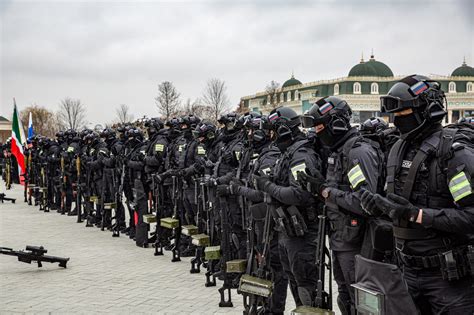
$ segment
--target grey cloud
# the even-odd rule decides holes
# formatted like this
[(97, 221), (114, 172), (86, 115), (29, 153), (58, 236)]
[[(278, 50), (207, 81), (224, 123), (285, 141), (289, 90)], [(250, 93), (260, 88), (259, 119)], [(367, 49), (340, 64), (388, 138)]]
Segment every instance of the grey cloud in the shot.
[(112, 121), (110, 114), (118, 104), (127, 103), (139, 114), (155, 115), (154, 100), (158, 83), (165, 80), (173, 81), (185, 99), (199, 97), (208, 77), (218, 77), (226, 80), (232, 104), (237, 104), (240, 96), (247, 95), (263, 89), (271, 79), (282, 83), (294, 72), (297, 78), (304, 82), (345, 76), (351, 67), (358, 62), (362, 51), (367, 59), (373, 47), (376, 58), (388, 64), (396, 74), (407, 74), (416, 72), (448, 74), (461, 63), (463, 54), (467, 56), (469, 63), (473, 64), (472, 19), (465, 13), (472, 11), (471, 1), (363, 1), (336, 0), (332, 1), (262, 1), (142, 2), (134, 3), (88, 2), (66, 3), (50, 2), (34, 3), (14, 2), (0, 7), (1, 27), (1, 114), (9, 113), (13, 95), (23, 107), (34, 101), (56, 109), (61, 98), (68, 96), (80, 98), (88, 108), (91, 123)]

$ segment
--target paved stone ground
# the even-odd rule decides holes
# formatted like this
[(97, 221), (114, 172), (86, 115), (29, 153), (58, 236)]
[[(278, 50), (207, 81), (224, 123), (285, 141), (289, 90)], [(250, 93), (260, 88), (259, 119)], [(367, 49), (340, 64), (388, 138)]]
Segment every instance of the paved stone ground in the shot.
[[(206, 288), (204, 274), (189, 274), (189, 258), (182, 258), (181, 262), (172, 263), (170, 252), (165, 252), (164, 256), (155, 257), (153, 248), (144, 249), (136, 247), (128, 237), (123, 235), (119, 238), (112, 238), (111, 233), (95, 228), (87, 228), (82, 224), (77, 224), (74, 217), (62, 216), (55, 212), (43, 213), (36, 207), (27, 205), (23, 202), (21, 186), (17, 186), (7, 192), (7, 196), (17, 198), (17, 204), (5, 203), (0, 205), (0, 246), (9, 247), (16, 250), (23, 249), (27, 245), (43, 245), (48, 251), (49, 255), (71, 258), (66, 269), (61, 268), (56, 264), (44, 263), (42, 268), (16, 261), (16, 257), (0, 255), (0, 314), (39, 313), (67, 314), (72, 313), (88, 314), (93, 313), (135, 314), (146, 313), (175, 314), (243, 314), (242, 298), (233, 290), (234, 308), (218, 308), (218, 287)], [(288, 292), (287, 312), (294, 308), (294, 301)]]

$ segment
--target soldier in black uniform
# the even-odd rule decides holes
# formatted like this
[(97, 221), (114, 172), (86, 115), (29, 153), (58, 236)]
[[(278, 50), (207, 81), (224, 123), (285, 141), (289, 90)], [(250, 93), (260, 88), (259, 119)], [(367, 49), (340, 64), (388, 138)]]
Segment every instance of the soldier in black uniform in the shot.
[(318, 137), (325, 146), (329, 147), (331, 153), (328, 159), (328, 165), (326, 177), (320, 174), (312, 178), (302, 173), (301, 177), (307, 179), (312, 185), (316, 194), (325, 199), (330, 226), (329, 238), (333, 257), (333, 265), (334, 277), (338, 285), (338, 306), (343, 314), (351, 314), (351, 309), (354, 309), (354, 291), (351, 286), (355, 281), (355, 261), (354, 256), (360, 253), (365, 231), (365, 220), (366, 214), (360, 204), (361, 187), (373, 192), (383, 193), (384, 186), (384, 156), (378, 144), (362, 137), (356, 128), (350, 126), (350, 120), (352, 113), (351, 109), (345, 101), (334, 96), (330, 96), (319, 100), (303, 117), (303, 126), (307, 128), (315, 128)]
[[(101, 197), (102, 195), (102, 205), (106, 203), (114, 203), (116, 199), (116, 194), (119, 187), (119, 175), (117, 172), (117, 159), (122, 152), (123, 148), (121, 141), (117, 139), (115, 131), (110, 128), (106, 128), (101, 132), (100, 136), (103, 140), (106, 146), (101, 148), (99, 152), (102, 158), (103, 170), (103, 180)], [(110, 227), (111, 223), (111, 212), (106, 214), (105, 210), (103, 214), (107, 216), (103, 218), (104, 227)], [(118, 212), (116, 209), (116, 215), (122, 211), (123, 205), (120, 206), (122, 207)], [(113, 228), (121, 229), (118, 225)], [(117, 207), (121, 205), (116, 205)]]
[(398, 129), (395, 127), (389, 127), (389, 125), (383, 118), (379, 117), (371, 117), (361, 124), (359, 128), (361, 134), (364, 138), (373, 140), (380, 144), (381, 149), (387, 158), (390, 150), (394, 143), (399, 139), (400, 135)]
[[(196, 225), (195, 218), (197, 210), (197, 206), (195, 194), (197, 182), (193, 176), (196, 171), (196, 159), (200, 156), (204, 156), (206, 151), (199, 150), (200, 144), (193, 136), (192, 132), (200, 122), (200, 118), (191, 114), (192, 115), (183, 116), (180, 121), (180, 125), (181, 135), (175, 141), (170, 153), (170, 165), (178, 179), (178, 186), (181, 187), (181, 194), (178, 207), (181, 208), (180, 220), (181, 224)], [(194, 255), (195, 249), (190, 243), (189, 239), (181, 242), (180, 255), (187, 257)]]
[(134, 238), (137, 246), (142, 247), (148, 247), (148, 231), (143, 222), (143, 215), (148, 212), (147, 193), (145, 186), (146, 185), (145, 170), (145, 165), (146, 151), (148, 146), (148, 142), (144, 138), (142, 131), (139, 129), (130, 129), (127, 133), (131, 149), (128, 162), (128, 166), (130, 174), (130, 183), (132, 184), (133, 198), (131, 205), (133, 212), (132, 220), (134, 229), (130, 233), (130, 238)]
[(86, 163), (89, 173), (89, 183), (91, 191), (91, 196), (97, 196), (99, 200), (96, 205), (95, 214), (89, 214), (88, 222), (97, 226), (100, 227), (103, 213), (102, 210), (102, 201), (103, 197), (102, 194), (103, 180), (103, 161), (107, 154), (107, 150), (105, 142), (102, 141), (99, 135), (95, 131), (90, 133), (86, 137), (88, 144), (88, 159)]
[(61, 152), (64, 165), (64, 172), (61, 176), (66, 176), (62, 178), (63, 196), (65, 193), (65, 202), (63, 202), (63, 208), (61, 213), (63, 214), (67, 213), (72, 215), (73, 214), (71, 210), (73, 198), (73, 189), (72, 185), (76, 182), (76, 173), (75, 156), (80, 149), (79, 138), (75, 130), (70, 129), (65, 132), (65, 143), (64, 150)]
[(278, 223), (278, 235), (280, 256), (283, 268), (289, 277), (290, 289), (297, 305), (313, 305), (316, 291), (317, 276), (317, 269), (315, 264), (316, 245), (318, 230), (317, 215), (321, 205), (306, 188), (302, 187), (297, 180), (297, 173), (306, 171), (313, 175), (320, 170), (320, 158), (313, 148), (312, 144), (300, 130), (300, 116), (293, 110), (287, 107), (282, 107), (272, 110), (268, 119), (273, 126), (274, 142), (275, 146), (281, 151), (281, 156), (273, 169), (272, 177), (254, 175), (254, 184), (256, 188), (269, 194), (275, 206), (271, 207), (272, 215)]
[[(243, 138), (244, 134), (242, 133), (243, 121), (239, 119), (239, 115), (235, 113), (228, 113), (220, 117), (219, 123), (223, 126), (218, 141), (220, 142), (219, 147), (221, 148), (218, 161), (214, 164), (213, 175), (206, 180), (209, 187), (214, 187), (220, 184), (229, 184), (231, 180), (237, 176), (237, 170), (239, 167), (239, 161), (242, 155), (243, 147)], [(231, 256), (235, 259), (239, 258), (242, 259), (246, 258), (246, 235), (242, 225), (242, 210), (236, 197), (231, 195), (223, 199), (218, 197), (216, 200), (216, 209), (227, 209), (227, 213), (231, 236)], [(221, 244), (222, 249), (229, 244)], [(226, 206), (220, 204), (225, 200)]]
[(381, 108), (382, 112), (395, 114), (394, 123), (401, 133), (401, 138), (391, 149), (387, 164), (387, 197), (365, 191), (362, 197), (362, 202), (365, 208), (374, 212), (383, 212), (393, 220), (396, 251), (400, 268), (412, 298), (422, 314), (440, 313), (461, 314), (472, 314), (474, 310), (474, 287), (473, 282), (474, 254), (474, 132), (470, 126), (457, 125), (442, 127), (441, 122), (446, 113), (444, 109), (445, 97), (439, 83), (419, 75), (412, 75), (396, 83), (389, 91), (387, 96), (381, 97)]
[[(272, 170), (281, 154), (280, 150), (272, 144), (270, 135), (271, 127), (267, 116), (255, 115), (249, 115), (244, 122), (244, 125), (252, 152), (253, 157), (250, 171), (246, 185), (243, 185), (241, 181), (231, 181), (229, 185), (219, 185), (217, 188), (217, 195), (233, 195), (244, 196), (250, 204), (247, 206), (254, 209), (260, 204), (266, 208), (263, 192), (254, 189), (251, 179), (251, 175), (271, 175)], [(271, 299), (267, 307), (266, 311), (272, 314), (283, 314), (287, 295), (288, 282), (288, 278), (281, 263), (278, 246), (278, 235), (275, 233), (271, 233), (270, 240), (269, 257), (267, 264), (270, 267), (271, 277), (274, 287)], [(252, 226), (250, 231), (255, 233), (255, 246), (259, 255), (263, 255), (263, 228), (264, 220), (255, 213), (250, 212)], [(248, 259), (255, 259), (253, 256)]]

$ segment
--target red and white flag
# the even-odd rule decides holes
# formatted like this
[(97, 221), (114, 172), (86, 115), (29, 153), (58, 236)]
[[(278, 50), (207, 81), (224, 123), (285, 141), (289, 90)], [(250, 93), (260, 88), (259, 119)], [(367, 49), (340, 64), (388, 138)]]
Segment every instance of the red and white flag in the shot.
[(19, 170), (21, 175), (25, 173), (25, 158), (23, 148), (23, 144), (26, 140), (21, 122), (19, 116), (17, 108), (15, 98), (14, 100), (14, 106), (12, 122), (12, 127), (11, 150), (12, 153), (15, 157), (18, 163)]

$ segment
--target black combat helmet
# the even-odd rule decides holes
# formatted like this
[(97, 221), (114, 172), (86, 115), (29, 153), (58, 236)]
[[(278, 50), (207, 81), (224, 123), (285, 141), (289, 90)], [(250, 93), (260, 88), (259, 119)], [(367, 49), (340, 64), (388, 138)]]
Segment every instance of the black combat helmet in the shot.
[(211, 122), (206, 120), (204, 120), (200, 123), (199, 123), (193, 131), (193, 137), (202, 143), (207, 143), (211, 142), (215, 139), (216, 135), (216, 131), (217, 129), (215, 125)]
[(382, 118), (380, 117), (371, 117), (361, 124), (359, 130), (360, 128), (361, 133), (368, 134), (377, 134), (384, 130), (388, 129), (389, 127), (388, 123)]
[(243, 127), (243, 122), (238, 118), (240, 118), (238, 114), (234, 112), (230, 113), (228, 113), (221, 116), (218, 120), (219, 123), (223, 125), (224, 134), (232, 134), (238, 131)]
[(304, 128), (311, 128), (316, 127), (316, 133), (324, 145), (331, 147), (338, 144), (339, 142), (351, 128), (350, 121), (352, 114), (352, 110), (346, 101), (334, 96), (330, 96), (319, 99), (302, 117), (302, 124)]
[(106, 143), (110, 144), (110, 143), (116, 139), (116, 134), (114, 130), (110, 128), (106, 128), (100, 133), (100, 137), (104, 139)]
[(274, 137), (275, 143), (281, 150), (285, 150), (291, 143), (296, 135), (302, 132), (298, 129), (301, 124), (300, 116), (292, 109), (288, 107), (278, 107), (280, 108), (273, 109), (268, 116), (268, 120), (272, 127), (272, 131), (274, 132)]
[[(381, 112), (386, 113), (395, 113), (394, 124), (400, 131), (403, 138), (409, 138), (421, 135), (432, 126), (440, 123), (446, 114), (444, 109), (445, 95), (441, 88), (439, 82), (431, 80), (427, 77), (419, 75), (411, 75), (394, 84), (386, 96), (381, 96)], [(404, 114), (396, 114), (407, 110), (412, 110)]]
[(144, 124), (145, 127), (149, 136), (150, 138), (160, 130), (164, 128), (164, 125), (160, 118), (154, 117), (156, 118), (151, 118), (147, 120), (146, 121)]

